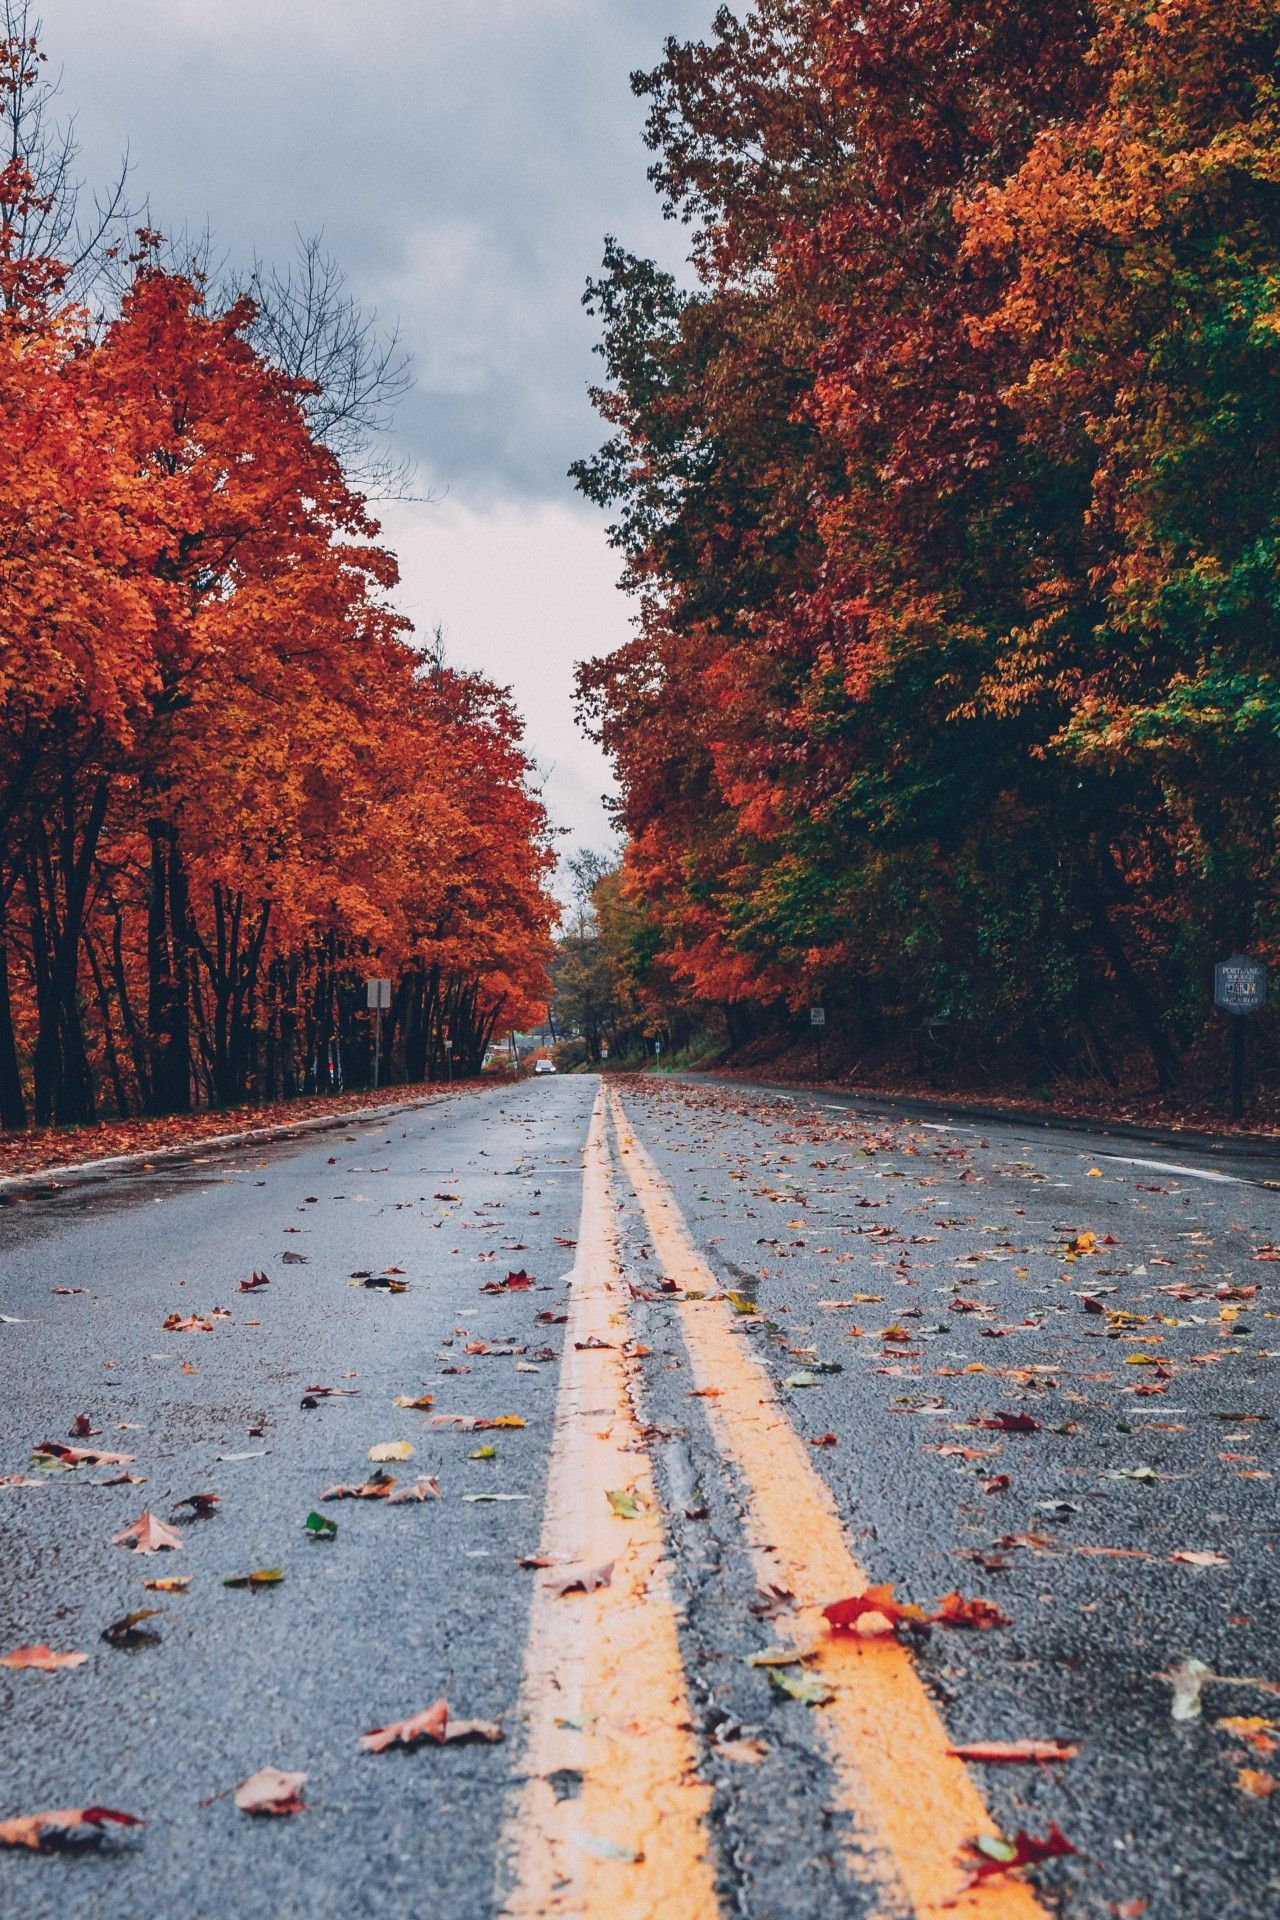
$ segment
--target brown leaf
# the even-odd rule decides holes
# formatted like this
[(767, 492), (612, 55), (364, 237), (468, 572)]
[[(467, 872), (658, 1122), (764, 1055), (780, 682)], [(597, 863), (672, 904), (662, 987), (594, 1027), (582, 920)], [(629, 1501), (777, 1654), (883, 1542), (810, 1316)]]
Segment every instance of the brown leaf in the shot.
[(1239, 1768), (1236, 1775), (1236, 1785), (1241, 1792), (1252, 1798), (1262, 1800), (1270, 1798), (1277, 1790), (1280, 1783), (1272, 1776), (1260, 1770), (1252, 1768)]
[(965, 1599), (954, 1589), (942, 1597), (932, 1618), (938, 1624), (953, 1628), (987, 1630), (1010, 1625), (1010, 1619), (993, 1603), (982, 1598)]
[(43, 1440), (35, 1450), (36, 1454), (52, 1458), (69, 1467), (89, 1466), (124, 1465), (132, 1464), (137, 1456), (129, 1454), (108, 1452), (99, 1450), (70, 1447), (58, 1442)]
[(556, 1597), (563, 1597), (570, 1592), (577, 1591), (587, 1594), (611, 1585), (615, 1559), (592, 1567), (571, 1568), (546, 1585), (546, 1590)]
[(107, 1823), (130, 1827), (139, 1826), (144, 1823), (136, 1816), (103, 1807), (93, 1806), (79, 1809), (60, 1809), (16, 1817), (0, 1822), (0, 1845), (38, 1850), (67, 1842), (78, 1836), (82, 1838), (101, 1838), (103, 1828)]
[(235, 1789), (234, 1800), (238, 1809), (248, 1814), (280, 1816), (297, 1814), (305, 1809), (301, 1791), (308, 1775), (301, 1772), (286, 1772), (270, 1767), (261, 1769), (245, 1780)]
[(408, 1502), (422, 1502), (429, 1498), (438, 1500), (441, 1496), (438, 1481), (434, 1476), (421, 1476), (411, 1485), (389, 1493), (388, 1500), (389, 1504), (398, 1504)]
[(143, 1514), (135, 1521), (113, 1536), (112, 1544), (130, 1544), (136, 1552), (148, 1554), (163, 1550), (182, 1550), (184, 1543), (176, 1531), (157, 1520), (149, 1510), (144, 1510)]
[(448, 1703), (442, 1698), (428, 1708), (409, 1718), (369, 1731), (361, 1736), (361, 1745), (369, 1752), (381, 1752), (396, 1744), (410, 1747), (427, 1738), (443, 1745), (448, 1723)]
[(113, 1646), (129, 1649), (157, 1643), (159, 1637), (152, 1631), (139, 1631), (140, 1623), (151, 1618), (161, 1617), (160, 1610), (145, 1608), (128, 1613), (108, 1625), (102, 1632), (101, 1638)]
[(87, 1662), (89, 1656), (82, 1652), (54, 1653), (48, 1645), (42, 1643), (18, 1648), (0, 1658), (0, 1666), (16, 1669), (31, 1669), (50, 1671), (77, 1667)]
[(1041, 1763), (1070, 1761), (1078, 1756), (1079, 1749), (1076, 1744), (1053, 1740), (1030, 1739), (1011, 1742), (978, 1742), (950, 1748), (949, 1754), (967, 1761), (996, 1764), (1030, 1762)]
[(186, 1497), (178, 1502), (178, 1506), (187, 1506), (191, 1508), (193, 1518), (202, 1519), (213, 1517), (220, 1502), (220, 1495), (215, 1492), (203, 1492)]

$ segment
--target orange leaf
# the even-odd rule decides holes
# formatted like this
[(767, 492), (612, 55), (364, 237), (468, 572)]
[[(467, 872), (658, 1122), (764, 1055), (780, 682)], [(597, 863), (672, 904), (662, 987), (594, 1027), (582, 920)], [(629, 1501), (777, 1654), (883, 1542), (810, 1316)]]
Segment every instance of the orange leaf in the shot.
[(0, 1658), (0, 1666), (16, 1669), (34, 1669), (49, 1671), (77, 1667), (87, 1662), (89, 1656), (82, 1652), (54, 1653), (48, 1645), (42, 1643), (16, 1649)]

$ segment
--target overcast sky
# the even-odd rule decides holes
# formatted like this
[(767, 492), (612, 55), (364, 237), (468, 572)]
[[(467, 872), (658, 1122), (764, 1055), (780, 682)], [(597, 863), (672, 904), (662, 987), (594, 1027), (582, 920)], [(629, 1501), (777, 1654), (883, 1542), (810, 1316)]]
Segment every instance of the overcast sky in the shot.
[(42, 0), (46, 52), (63, 73), (64, 106), (77, 114), (87, 177), (104, 177), (127, 144), (135, 194), (149, 197), (153, 221), (169, 232), (206, 223), (231, 259), (285, 258), (298, 233), (322, 232), (361, 300), (400, 324), (417, 380), (398, 417), (397, 449), (412, 458), (433, 504), (396, 504), (383, 519), (403, 569), (402, 605), (424, 632), (443, 622), (452, 659), (482, 668), (515, 689), (554, 819), (579, 844), (605, 846), (609, 836), (599, 799), (609, 783), (605, 761), (575, 730), (571, 708), (573, 663), (623, 640), (630, 616), (599, 514), (576, 499), (565, 469), (602, 437), (585, 395), (600, 366), (580, 297), (607, 231), (674, 264), (682, 236), (662, 223), (640, 134), (644, 110), (629, 91), (631, 69), (655, 64), (665, 36), (705, 33), (716, 0)]

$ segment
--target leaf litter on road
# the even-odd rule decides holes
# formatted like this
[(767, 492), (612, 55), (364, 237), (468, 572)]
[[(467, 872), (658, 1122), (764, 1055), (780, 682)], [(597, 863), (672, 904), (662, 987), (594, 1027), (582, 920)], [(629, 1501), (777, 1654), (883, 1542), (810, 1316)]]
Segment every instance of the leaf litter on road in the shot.
[(28, 1669), (49, 1672), (79, 1667), (88, 1661), (89, 1655), (77, 1651), (56, 1653), (45, 1643), (19, 1647), (0, 1657), (0, 1666), (17, 1670)]
[(136, 1553), (149, 1554), (164, 1550), (183, 1550), (184, 1542), (176, 1531), (158, 1520), (150, 1510), (144, 1510), (141, 1516), (112, 1537), (112, 1544), (130, 1545)]
[(59, 1809), (14, 1817), (0, 1822), (0, 1846), (43, 1851), (78, 1842), (95, 1842), (102, 1839), (108, 1826), (134, 1828), (145, 1824), (138, 1816), (97, 1805), (75, 1809)]
[(306, 1810), (301, 1791), (308, 1776), (303, 1772), (286, 1772), (273, 1767), (263, 1767), (238, 1785), (234, 1793), (234, 1803), (240, 1811), (253, 1816), (290, 1816)]

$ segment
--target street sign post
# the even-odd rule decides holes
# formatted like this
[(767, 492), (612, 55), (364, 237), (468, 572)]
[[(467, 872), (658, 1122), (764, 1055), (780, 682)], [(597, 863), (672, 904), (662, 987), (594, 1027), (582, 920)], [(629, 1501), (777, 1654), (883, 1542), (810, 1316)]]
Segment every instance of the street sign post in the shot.
[(1232, 1118), (1237, 1121), (1243, 1117), (1245, 1084), (1245, 1046), (1244, 1023), (1248, 1015), (1264, 1007), (1267, 999), (1267, 974), (1263, 963), (1244, 955), (1238, 954), (1214, 966), (1214, 1003), (1231, 1017), (1231, 1052), (1230, 1081)]
[(809, 1016), (815, 1044), (815, 1054), (817, 1070), (821, 1073), (823, 1060), (826, 1018), (825, 1006), (812, 1004), (809, 1008)]
[(368, 1008), (375, 1012), (375, 1039), (373, 1084), (375, 1090), (380, 1086), (381, 1029), (383, 1012), (391, 1007), (391, 979), (370, 978), (366, 983)]

